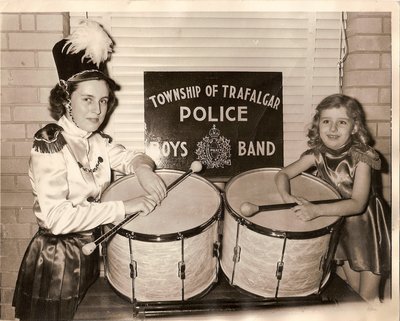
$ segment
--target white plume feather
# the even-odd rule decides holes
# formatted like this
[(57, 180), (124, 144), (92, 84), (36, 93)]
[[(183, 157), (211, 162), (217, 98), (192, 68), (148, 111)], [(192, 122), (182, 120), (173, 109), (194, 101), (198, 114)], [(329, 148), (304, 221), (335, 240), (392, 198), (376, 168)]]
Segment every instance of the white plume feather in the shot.
[(108, 59), (109, 56), (112, 51), (113, 42), (108, 35), (104, 30), (97, 22), (89, 20), (84, 20), (74, 32), (68, 37), (67, 36), (67, 41), (63, 49), (70, 44), (67, 50), (67, 54), (71, 53), (75, 54), (81, 51), (86, 51), (81, 59), (87, 58), (93, 63), (99, 67), (100, 63)]

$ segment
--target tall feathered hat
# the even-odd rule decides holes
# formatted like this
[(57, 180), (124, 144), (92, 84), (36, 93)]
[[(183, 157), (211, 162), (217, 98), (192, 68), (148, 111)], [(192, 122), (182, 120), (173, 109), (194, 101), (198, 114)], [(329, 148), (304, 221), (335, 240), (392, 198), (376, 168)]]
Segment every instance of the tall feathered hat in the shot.
[(60, 82), (78, 82), (90, 80), (104, 80), (108, 82), (112, 89), (117, 89), (117, 85), (108, 75), (106, 63), (109, 59), (112, 52), (113, 42), (101, 25), (94, 21), (88, 20), (83, 20), (74, 32), (66, 38), (58, 42), (53, 48), (53, 54)]

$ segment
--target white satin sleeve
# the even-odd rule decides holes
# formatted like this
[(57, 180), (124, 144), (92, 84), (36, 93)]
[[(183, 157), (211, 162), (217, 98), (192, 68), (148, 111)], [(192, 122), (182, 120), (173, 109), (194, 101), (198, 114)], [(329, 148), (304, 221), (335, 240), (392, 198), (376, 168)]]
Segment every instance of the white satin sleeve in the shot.
[(35, 198), (35, 213), (40, 222), (40, 225), (48, 229), (54, 234), (65, 234), (69, 233), (89, 230), (100, 225), (122, 220), (125, 215), (125, 209), (122, 201), (113, 201), (101, 203), (89, 203), (84, 199), (73, 201), (69, 199), (69, 187), (66, 163), (62, 152), (52, 153), (42, 153), (32, 150), (30, 162), (30, 177)]
[(141, 166), (147, 166), (154, 171), (155, 165), (154, 161), (150, 157), (145, 154), (140, 152), (136, 152), (126, 149), (123, 145), (111, 143), (109, 142), (107, 146), (111, 169), (127, 175), (135, 173), (137, 169)]

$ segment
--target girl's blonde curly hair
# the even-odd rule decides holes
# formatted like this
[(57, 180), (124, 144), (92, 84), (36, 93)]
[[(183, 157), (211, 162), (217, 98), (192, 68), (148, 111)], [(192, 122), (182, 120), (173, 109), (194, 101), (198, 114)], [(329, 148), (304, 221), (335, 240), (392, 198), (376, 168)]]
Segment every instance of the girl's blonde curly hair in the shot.
[(353, 121), (353, 126), (357, 126), (357, 131), (352, 136), (353, 142), (367, 145), (371, 142), (371, 137), (368, 131), (365, 121), (365, 115), (361, 105), (355, 98), (341, 94), (333, 94), (323, 99), (316, 108), (316, 111), (312, 120), (311, 127), (309, 128), (307, 136), (309, 139), (307, 143), (310, 148), (321, 146), (322, 144), (319, 131), (319, 124), (321, 112), (331, 108), (338, 108), (342, 107), (346, 108), (348, 117)]

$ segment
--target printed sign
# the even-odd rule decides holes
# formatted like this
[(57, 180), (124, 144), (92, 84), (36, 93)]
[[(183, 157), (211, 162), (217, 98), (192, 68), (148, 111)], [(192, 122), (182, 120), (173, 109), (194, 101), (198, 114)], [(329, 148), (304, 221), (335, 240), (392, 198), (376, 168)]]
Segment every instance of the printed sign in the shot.
[(282, 73), (278, 72), (144, 72), (145, 125), (145, 145), (146, 153), (153, 158), (159, 168), (170, 168), (186, 171), (193, 160), (200, 160), (205, 170), (201, 175), (208, 177), (228, 178), (247, 170), (262, 167), (283, 167)]

